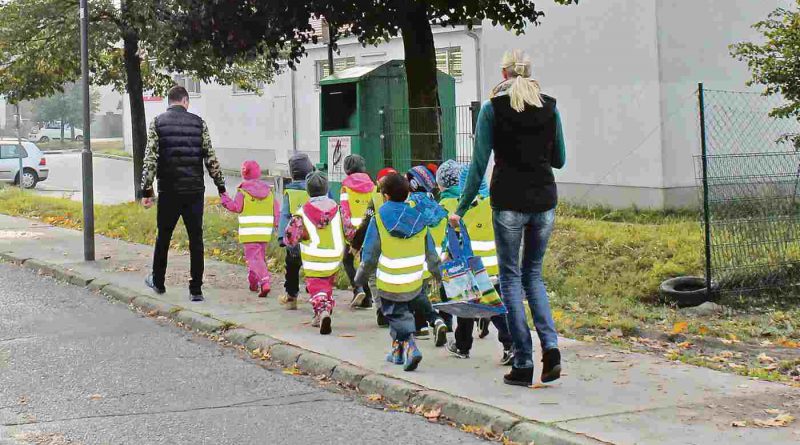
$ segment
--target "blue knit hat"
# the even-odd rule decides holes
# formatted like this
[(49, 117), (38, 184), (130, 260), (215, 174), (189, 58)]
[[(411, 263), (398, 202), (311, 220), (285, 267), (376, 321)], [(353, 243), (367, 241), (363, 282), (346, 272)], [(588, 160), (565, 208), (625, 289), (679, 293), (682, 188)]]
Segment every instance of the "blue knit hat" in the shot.
[(439, 166), (436, 175), (436, 180), (438, 185), (446, 189), (459, 185), (461, 172), (463, 166), (453, 160), (447, 160)]
[(424, 166), (419, 165), (409, 170), (407, 174), (410, 184), (410, 190), (413, 192), (423, 192), (430, 193), (436, 188), (436, 178), (430, 170)]

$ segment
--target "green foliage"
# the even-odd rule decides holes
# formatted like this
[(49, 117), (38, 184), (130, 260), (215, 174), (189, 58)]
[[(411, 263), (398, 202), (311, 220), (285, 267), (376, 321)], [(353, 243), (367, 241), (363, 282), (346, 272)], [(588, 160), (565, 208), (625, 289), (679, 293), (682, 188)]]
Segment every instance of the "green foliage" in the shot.
[(731, 54), (739, 60), (746, 61), (752, 73), (752, 78), (748, 84), (752, 85), (757, 84), (765, 86), (764, 95), (780, 94), (788, 103), (773, 110), (772, 116), (784, 118), (800, 118), (800, 0), (795, 0), (794, 9), (779, 8), (770, 13), (766, 19), (758, 22), (753, 27), (763, 35), (763, 43), (742, 42), (731, 46)]
[[(238, 63), (241, 59), (220, 57), (213, 54), (206, 45), (198, 45), (189, 50), (178, 50), (174, 45), (174, 32), (167, 22), (159, 19), (155, 2), (143, 0), (99, 0), (89, 2), (91, 23), (89, 38), (91, 81), (96, 85), (112, 85), (119, 91), (125, 91), (127, 78), (124, 62), (124, 50), (120, 44), (124, 37), (131, 37), (139, 43), (138, 56), (145, 89), (161, 94), (174, 84), (168, 73), (187, 73), (204, 81), (228, 84), (235, 82), (245, 89), (255, 90), (258, 83), (271, 81), (276, 67), (268, 57), (253, 57), (245, 63)], [(13, 0), (0, 3), (0, 94), (6, 94), (15, 101), (49, 96), (60, 91), (65, 83), (76, 81), (80, 76), (78, 2), (74, 0)]]
[[(83, 128), (84, 124), (83, 119), (83, 95), (81, 86), (74, 83), (65, 85), (64, 90), (56, 93), (48, 97), (40, 98), (34, 102), (33, 107), (35, 119), (40, 122), (61, 121), (63, 125), (69, 125), (75, 128)], [(98, 91), (92, 90), (90, 93), (90, 111), (93, 115), (99, 107), (100, 96)]]

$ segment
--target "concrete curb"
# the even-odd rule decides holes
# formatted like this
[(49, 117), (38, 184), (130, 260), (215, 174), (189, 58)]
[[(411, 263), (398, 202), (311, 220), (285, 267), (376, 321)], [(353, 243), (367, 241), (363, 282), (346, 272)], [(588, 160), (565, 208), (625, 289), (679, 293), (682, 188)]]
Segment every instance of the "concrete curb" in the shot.
[(424, 387), (399, 379), (376, 373), (334, 358), (303, 349), (249, 329), (235, 328), (225, 331), (226, 323), (120, 286), (85, 276), (76, 271), (51, 263), (21, 257), (10, 252), (0, 252), (0, 260), (18, 265), (72, 284), (82, 286), (102, 293), (112, 300), (136, 307), (147, 313), (155, 313), (181, 323), (194, 330), (206, 333), (222, 334), (224, 338), (234, 344), (243, 346), (251, 352), (257, 350), (286, 366), (294, 366), (313, 376), (324, 375), (339, 383), (353, 387), (363, 394), (379, 394), (387, 401), (404, 405), (423, 406), (430, 409), (441, 409), (441, 415), (459, 424), (477, 426), (498, 434), (505, 434), (509, 440), (519, 443), (535, 443), (539, 445), (601, 445), (607, 443), (545, 424), (529, 421), (497, 408)]
[(126, 157), (122, 156), (114, 155), (98, 152), (94, 152), (92, 153), (93, 157), (105, 158), (117, 160), (130, 161), (132, 162), (134, 160), (130, 157)]

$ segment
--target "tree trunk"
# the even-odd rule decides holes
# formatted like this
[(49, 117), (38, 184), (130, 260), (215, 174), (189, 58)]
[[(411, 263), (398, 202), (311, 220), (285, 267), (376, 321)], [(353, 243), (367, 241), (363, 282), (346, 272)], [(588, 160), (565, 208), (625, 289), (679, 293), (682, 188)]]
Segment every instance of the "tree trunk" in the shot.
[(442, 160), (442, 148), (439, 125), (439, 103), (435, 45), (425, 2), (407, 1), (405, 8), (404, 19), (401, 26), (405, 55), (405, 62), (408, 86), (410, 140), (411, 146), (411, 165), (424, 164), (433, 161), (438, 162)]
[(143, 96), (143, 85), (141, 69), (141, 60), (139, 56), (139, 35), (134, 29), (123, 32), (124, 63), (126, 74), (126, 88), (129, 98), (131, 123), (134, 188), (135, 198), (137, 202), (141, 200), (141, 184), (147, 134), (147, 127)]
[(64, 138), (65, 134), (65, 118), (61, 116), (60, 129), (60, 144), (63, 148), (65, 142)]

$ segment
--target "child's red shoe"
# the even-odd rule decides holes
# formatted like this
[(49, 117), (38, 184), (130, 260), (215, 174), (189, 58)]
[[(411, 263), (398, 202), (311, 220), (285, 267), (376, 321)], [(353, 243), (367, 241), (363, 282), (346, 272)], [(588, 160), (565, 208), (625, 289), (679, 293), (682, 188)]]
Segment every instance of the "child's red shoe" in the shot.
[(259, 298), (266, 298), (270, 292), (270, 285), (268, 284), (263, 284), (260, 291), (258, 295)]

